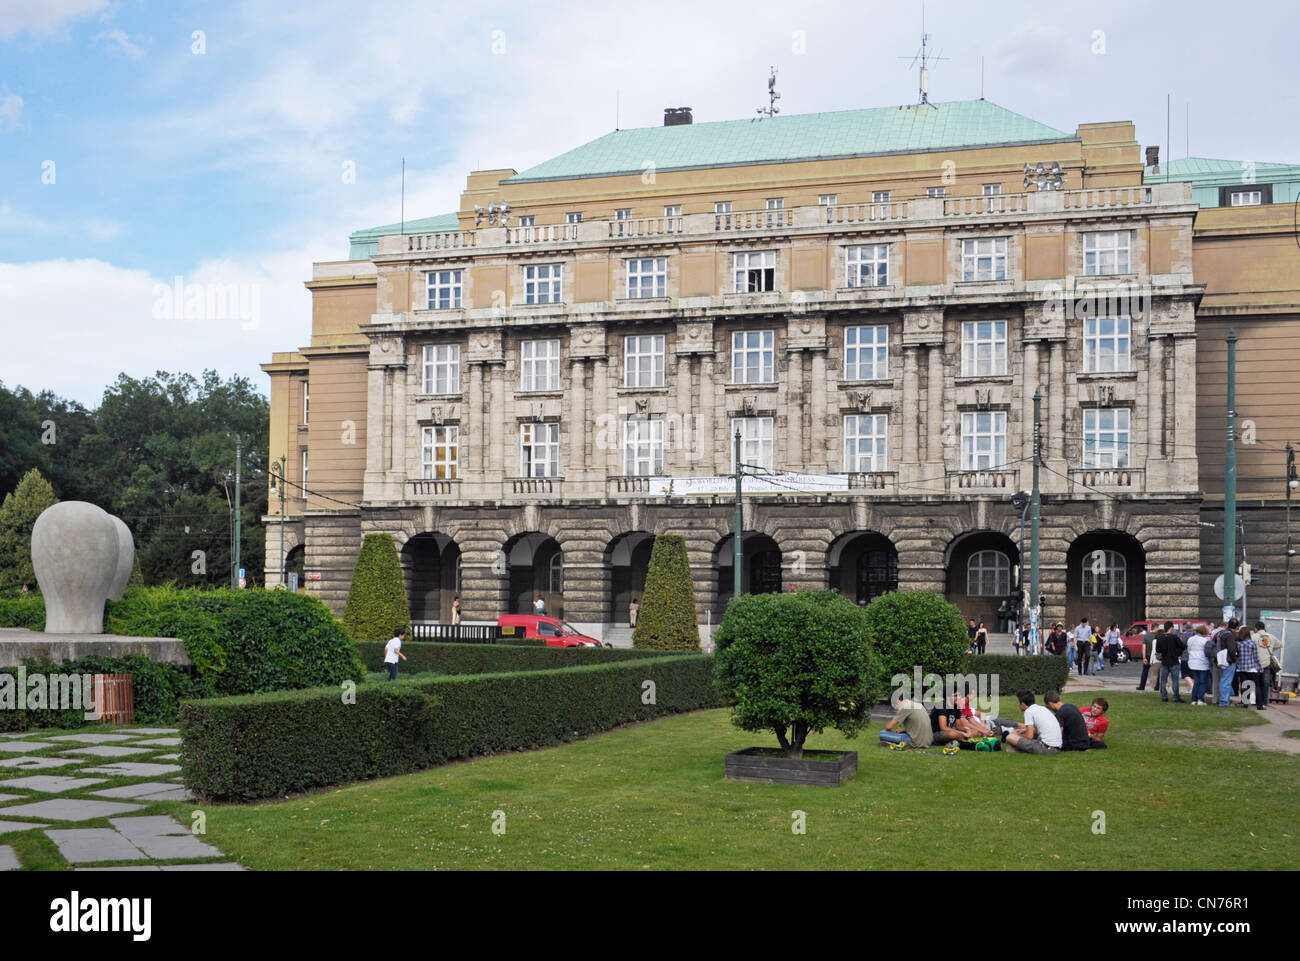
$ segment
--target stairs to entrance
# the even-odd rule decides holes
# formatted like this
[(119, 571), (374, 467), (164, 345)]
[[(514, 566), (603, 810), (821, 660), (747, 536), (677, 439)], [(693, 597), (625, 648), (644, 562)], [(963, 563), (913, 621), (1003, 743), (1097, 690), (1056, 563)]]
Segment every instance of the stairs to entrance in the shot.
[(603, 641), (611, 644), (616, 648), (632, 648), (633, 629), (624, 624), (619, 625), (606, 625), (603, 632)]

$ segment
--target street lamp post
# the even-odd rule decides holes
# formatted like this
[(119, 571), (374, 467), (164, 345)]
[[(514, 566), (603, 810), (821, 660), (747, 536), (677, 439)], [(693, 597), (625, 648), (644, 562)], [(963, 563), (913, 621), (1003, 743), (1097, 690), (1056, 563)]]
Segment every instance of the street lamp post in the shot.
[[(286, 589), (286, 576), (284, 547), (285, 525), (285, 471), (286, 459), (283, 454), (272, 466), (272, 495), (276, 494), (278, 488), (280, 533), (279, 558), (279, 589)], [(278, 463), (278, 478), (275, 467)]]
[(1300, 486), (1300, 476), (1298, 476), (1295, 461), (1295, 450), (1289, 441), (1286, 446), (1287, 460), (1286, 509), (1286, 547), (1285, 570), (1285, 605), (1288, 613), (1291, 609), (1290, 581), (1291, 575), (1291, 560), (1294, 553), (1291, 534), (1291, 504), (1292, 492)]

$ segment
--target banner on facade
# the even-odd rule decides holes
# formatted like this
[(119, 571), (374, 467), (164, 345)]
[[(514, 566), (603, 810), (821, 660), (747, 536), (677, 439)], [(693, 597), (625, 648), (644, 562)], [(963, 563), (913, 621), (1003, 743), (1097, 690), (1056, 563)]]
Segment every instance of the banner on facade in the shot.
[[(848, 490), (848, 475), (782, 474), (769, 475), (745, 475), (742, 479), (742, 494), (824, 493)], [(733, 475), (714, 476), (650, 477), (650, 494), (661, 496), (735, 495), (735, 479)]]

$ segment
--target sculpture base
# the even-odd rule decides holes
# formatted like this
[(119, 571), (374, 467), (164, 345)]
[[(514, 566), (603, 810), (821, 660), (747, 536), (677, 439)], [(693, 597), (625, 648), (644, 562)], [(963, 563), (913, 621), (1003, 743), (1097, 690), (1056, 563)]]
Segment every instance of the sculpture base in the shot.
[(185, 668), (193, 666), (182, 641), (175, 638), (156, 638), (101, 634), (49, 634), (21, 628), (0, 628), (0, 668), (13, 667), (32, 661), (50, 662), (56, 665), (90, 656), (109, 657), (123, 657), (133, 655), (143, 655), (156, 662), (173, 664)]

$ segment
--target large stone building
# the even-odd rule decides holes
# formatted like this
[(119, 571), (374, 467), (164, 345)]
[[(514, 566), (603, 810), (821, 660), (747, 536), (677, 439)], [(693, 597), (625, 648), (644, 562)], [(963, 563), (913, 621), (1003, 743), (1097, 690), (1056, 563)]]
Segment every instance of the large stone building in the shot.
[(401, 551), (415, 620), (444, 619), (457, 593), (470, 621), (530, 607), (535, 595), (587, 632), (620, 638), (630, 598), (641, 589), (653, 534), (678, 531), (687, 538), (702, 626), (716, 624), (732, 592), (733, 436), (739, 430), (746, 478), (743, 585), (750, 591), (833, 586), (859, 602), (896, 587), (941, 591), (968, 615), (989, 621), (1019, 577), (1021, 516), (1010, 495), (1031, 485), (1034, 392), (1041, 394), (1042, 583), (1047, 621), (1196, 615), (1204, 610), (1201, 541), (1203, 471), (1198, 473), (1198, 306), (1202, 301), (1199, 209), (1189, 182), (1152, 175), (1129, 122), (1086, 124), (1065, 133), (981, 100), (708, 123), (668, 110), (663, 127), (617, 131), (530, 169), (471, 172), (456, 213), (356, 232), (349, 260), (314, 265), (311, 343), (264, 366), (272, 378), (271, 456), (288, 462), (286, 513), (268, 515), (267, 581), (277, 583), (281, 525), (290, 569), (302, 570), (302, 586), (341, 608), (363, 534), (389, 532)]

